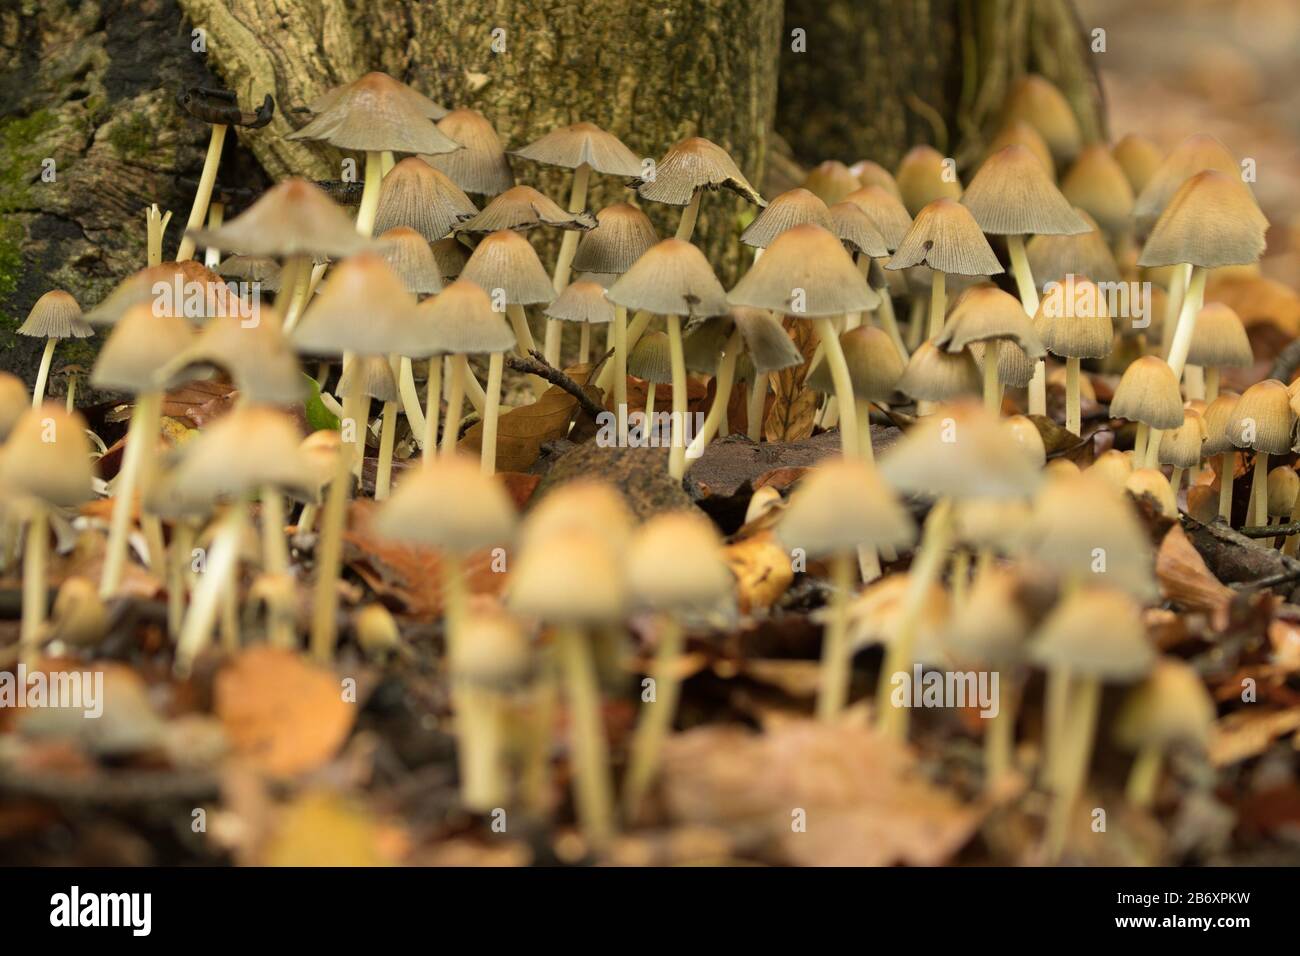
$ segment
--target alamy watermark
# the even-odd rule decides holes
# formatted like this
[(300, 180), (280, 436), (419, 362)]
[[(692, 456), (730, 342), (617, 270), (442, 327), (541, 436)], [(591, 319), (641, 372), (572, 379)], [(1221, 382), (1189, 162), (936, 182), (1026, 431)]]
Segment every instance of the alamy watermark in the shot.
[(249, 282), (227, 283), (186, 281), (178, 273), (171, 281), (159, 280), (150, 287), (153, 295), (152, 313), (158, 317), (169, 315), (195, 320), (221, 315), (239, 318), (243, 327), (254, 328), (260, 324), (261, 282)]
[(1069, 274), (1061, 281), (1051, 281), (1044, 284), (1042, 304), (1043, 315), (1047, 318), (1090, 317), (1100, 314), (1107, 314), (1113, 321), (1128, 320), (1134, 330), (1142, 330), (1150, 327), (1152, 319), (1151, 299), (1152, 295), (1151, 283), (1134, 281), (1096, 282), (1081, 279), (1076, 282), (1076, 276)]
[(999, 695), (1000, 678), (998, 671), (925, 671), (921, 664), (915, 664), (911, 672), (897, 671), (891, 677), (891, 705), (900, 708), (978, 708), (980, 717), (986, 719), (996, 718), (1000, 710)]
[[(626, 406), (621, 406), (621, 416), (611, 411), (603, 411), (596, 418), (598, 429), (596, 440), (598, 447), (668, 448), (674, 445), (675, 426), (679, 424), (680, 443), (687, 448), (687, 458), (698, 458), (702, 453), (702, 447), (692, 445), (692, 440), (703, 431), (707, 415), (701, 412), (680, 414), (668, 411), (656, 411), (648, 415), (642, 410), (627, 411)], [(626, 426), (620, 429), (620, 416)]]
[(103, 687), (104, 675), (102, 671), (66, 671), (49, 673), (39, 670), (28, 671), (25, 664), (19, 663), (13, 672), (0, 672), (0, 708), (44, 708), (81, 709), (85, 718), (96, 719), (103, 714)]

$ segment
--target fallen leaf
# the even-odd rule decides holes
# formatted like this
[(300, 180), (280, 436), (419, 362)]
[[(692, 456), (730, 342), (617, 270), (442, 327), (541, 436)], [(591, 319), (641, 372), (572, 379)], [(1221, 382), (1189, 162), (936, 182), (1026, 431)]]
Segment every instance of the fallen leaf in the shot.
[(368, 867), (392, 865), (400, 860), (406, 841), (404, 833), (377, 822), (365, 808), (334, 794), (323, 792), (308, 792), (276, 811), (271, 834), (262, 852), (261, 865), (280, 867), (306, 867), (323, 866)]
[(1230, 766), (1263, 753), (1276, 740), (1300, 729), (1300, 706), (1278, 711), (1264, 711), (1257, 707), (1251, 707), (1228, 715), (1219, 721), (1213, 729), (1207, 750), (1210, 763), (1216, 767)]
[[(578, 406), (576, 398), (557, 386), (551, 386), (533, 403), (517, 407), (500, 416), (498, 423), (496, 468), (503, 471), (524, 472), (535, 463), (544, 442), (565, 437)], [(481, 453), (482, 422), (477, 422), (462, 436), (457, 446), (460, 451), (476, 457)]]
[(725, 546), (724, 558), (737, 580), (737, 601), (740, 612), (745, 613), (770, 608), (785, 592), (793, 581), (794, 574), (790, 556), (777, 542), (772, 531), (762, 531), (750, 537)]
[(773, 399), (766, 413), (763, 433), (768, 442), (787, 442), (804, 440), (812, 435), (819, 401), (819, 395), (807, 387), (805, 382), (812, 356), (816, 350), (817, 338), (812, 322), (787, 316), (783, 323), (796, 347), (805, 358), (801, 365), (779, 371), (770, 377)]
[(1228, 611), (1235, 593), (1223, 584), (1210, 572), (1204, 560), (1188, 538), (1181, 525), (1175, 524), (1165, 535), (1158, 550), (1156, 560), (1156, 575), (1163, 596), (1189, 610), (1203, 612), (1209, 616), (1216, 630), (1221, 630), (1227, 625)]

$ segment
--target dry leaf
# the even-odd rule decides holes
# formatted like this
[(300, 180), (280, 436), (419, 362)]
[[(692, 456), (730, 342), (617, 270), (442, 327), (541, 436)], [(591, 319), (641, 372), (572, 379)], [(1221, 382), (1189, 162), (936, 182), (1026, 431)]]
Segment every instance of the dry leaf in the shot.
[(1272, 658), (1276, 665), (1290, 672), (1300, 672), (1300, 624), (1294, 621), (1278, 618), (1269, 623), (1267, 633), (1273, 653)]
[[(524, 472), (537, 461), (542, 443), (567, 436), (578, 402), (572, 395), (556, 386), (551, 386), (535, 402), (512, 409), (501, 416), (498, 422), (497, 449), (497, 469), (504, 471)], [(477, 422), (462, 436), (457, 446), (460, 451), (477, 457), (481, 453), (482, 422)]]
[(770, 442), (798, 441), (810, 437), (813, 431), (819, 396), (804, 384), (811, 359), (816, 349), (817, 339), (812, 322), (786, 316), (783, 323), (795, 345), (804, 356), (804, 362), (798, 366), (782, 370), (770, 376), (773, 400), (766, 414), (763, 431), (765, 438)]
[(1215, 725), (1207, 750), (1210, 762), (1215, 767), (1229, 766), (1263, 753), (1276, 740), (1300, 728), (1300, 706), (1278, 711), (1266, 711), (1256, 706), (1240, 710), (1226, 716)]
[(1234, 594), (1211, 573), (1200, 554), (1188, 538), (1181, 525), (1175, 524), (1163, 538), (1156, 559), (1156, 574), (1162, 594), (1168, 599), (1190, 610), (1207, 613), (1217, 631), (1227, 626), (1228, 613)]
[(325, 792), (308, 792), (277, 811), (269, 840), (262, 849), (260, 865), (290, 867), (317, 866), (373, 867), (391, 865), (399, 861), (405, 850), (406, 840), (404, 832), (379, 824), (364, 808), (333, 794)]
[(737, 604), (742, 613), (769, 608), (782, 596), (793, 581), (794, 574), (789, 554), (777, 542), (772, 531), (763, 531), (745, 539), (725, 546), (724, 557), (737, 580)]

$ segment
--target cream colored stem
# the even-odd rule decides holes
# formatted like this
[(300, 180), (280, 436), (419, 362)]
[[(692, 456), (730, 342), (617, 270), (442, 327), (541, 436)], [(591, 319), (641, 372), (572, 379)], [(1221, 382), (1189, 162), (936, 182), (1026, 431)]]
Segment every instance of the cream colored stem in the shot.
[[(890, 560), (896, 557), (892, 547), (878, 549), (873, 545), (860, 545), (857, 551), (859, 572), (863, 582), (868, 583), (878, 579), (882, 573), (881, 560), (882, 556)], [(855, 397), (856, 415), (859, 430), (858, 449), (864, 461), (874, 464), (874, 453), (870, 425), (870, 402), (864, 399)]]
[(1204, 399), (1207, 404), (1214, 401), (1219, 396), (1220, 388), (1220, 368), (1213, 366), (1209, 366), (1204, 369)]
[(645, 422), (643, 439), (648, 443), (655, 432), (654, 425), (654, 417), (657, 386), (655, 382), (647, 382), (647, 395), (644, 412), (645, 418)]
[(1048, 857), (1051, 862), (1059, 861), (1067, 841), (1071, 814), (1086, 781), (1087, 771), (1090, 764), (1100, 698), (1101, 684), (1094, 676), (1079, 679), (1077, 690), (1071, 695), (1070, 712), (1066, 727), (1067, 753), (1061, 788), (1057, 795), (1049, 824), (1048, 845)]
[(374, 499), (378, 501), (385, 500), (391, 491), (393, 456), (398, 408), (398, 402), (385, 402), (383, 405), (375, 484)]
[(671, 732), (681, 685), (677, 667), (684, 643), (684, 633), (678, 615), (664, 614), (658, 618), (658, 641), (652, 674), (655, 684), (654, 700), (643, 702), (630, 750), (629, 766), (624, 781), (623, 799), (625, 819), (633, 823), (640, 815), (641, 804), (654, 778), (662, 745)]
[(830, 369), (836, 397), (840, 408), (840, 435), (842, 452), (847, 458), (858, 454), (858, 429), (852, 384), (848, 367), (831, 319), (824, 316), (814, 319), (817, 331), (825, 348), (825, 356)]
[(386, 150), (381, 152), (381, 161), (380, 166), (381, 172), (381, 176), (386, 176), (396, 164), (395, 156), (392, 151)]
[(263, 563), (265, 569), (269, 574), (280, 575), (288, 573), (290, 560), (285, 530), (286, 522), (283, 496), (274, 485), (264, 485), (261, 490), (261, 520)]
[(685, 366), (682, 333), (682, 320), (680, 316), (668, 316), (667, 321), (671, 360), (672, 386), (672, 411), (669, 474), (676, 481), (681, 481), (685, 471), (685, 432), (687, 408), (687, 375)]
[(69, 374), (66, 398), (65, 403), (65, 411), (70, 414), (75, 408), (75, 398), (78, 380), (76, 374)]
[(456, 716), (462, 803), (469, 810), (480, 813), (487, 813), (505, 805), (509, 797), (505, 758), (505, 712), (500, 693), (469, 678), (461, 678), (456, 695)]
[(581, 324), (579, 332), (579, 344), (578, 365), (586, 365), (590, 362), (591, 344), (591, 325), (585, 322)]
[(32, 408), (39, 407), (44, 400), (48, 375), (51, 367), (53, 354), (59, 339), (50, 337), (46, 342), (43, 350), (33, 390)]
[(930, 298), (928, 336), (931, 339), (936, 339), (941, 335), (944, 329), (947, 302), (946, 287), (946, 274), (939, 270), (931, 269), (931, 294)]
[(699, 458), (718, 432), (723, 418), (722, 413), (729, 402), (737, 359), (741, 349), (742, 340), (739, 328), (736, 328), (724, 346), (724, 351), (719, 363), (715, 380), (715, 391), (710, 410), (700, 431), (692, 440), (686, 452), (686, 457), (690, 462)]
[(1137, 469), (1143, 467), (1146, 457), (1150, 434), (1149, 426), (1145, 423), (1139, 422), (1136, 430), (1132, 461), (1132, 468)]
[(1161, 331), (1161, 354), (1166, 356), (1170, 355), (1178, 318), (1184, 306), (1192, 268), (1189, 264), (1180, 264), (1173, 269), (1170, 284), (1166, 298), (1166, 306)]
[(1207, 270), (1196, 266), (1192, 271), (1169, 352), (1168, 363), (1176, 378), (1181, 381), (1194, 331), (1197, 316), (1202, 306), (1207, 275)]
[(1150, 468), (1158, 468), (1158, 458), (1162, 432), (1160, 429), (1150, 428), (1148, 433), (1145, 458), (1143, 467)]
[[(653, 313), (645, 311), (638, 311), (628, 323), (624, 309), (624, 320), (627, 325), (627, 348), (623, 350), (625, 356), (635, 346), (648, 327), (653, 318)], [(596, 380), (596, 385), (604, 394), (608, 394), (611, 384), (616, 384), (617, 372), (616, 355), (606, 362)], [(610, 335), (615, 334), (616, 330), (612, 328)], [(626, 370), (625, 359), (623, 368)], [(619, 311), (616, 307), (616, 317)]]
[(402, 411), (406, 416), (412, 434), (423, 441), (425, 434), (425, 417), (421, 409), (420, 397), (415, 383), (412, 358), (405, 356), (401, 356), (399, 366), (398, 380)]
[(1221, 460), (1219, 515), (1227, 524), (1231, 525), (1233, 492), (1233, 486), (1235, 477), (1236, 457), (1236, 451), (1229, 451), (1222, 454)]
[[(997, 704), (997, 712), (986, 720), (984, 742), (985, 790), (993, 790), (1009, 775), (1014, 765), (1015, 731), (1018, 703), (1016, 690), (1008, 678)], [(1004, 671), (1004, 678), (1008, 676)]]
[[(572, 264), (580, 235), (578, 230), (564, 230), (553, 276), (553, 288), (556, 296), (569, 285)], [(585, 209), (591, 170), (590, 166), (584, 163), (575, 168), (568, 209), (572, 213), (580, 213)], [(560, 367), (562, 325), (560, 320), (548, 318), (545, 331), (544, 356), (553, 367)]]
[(999, 358), (1001, 345), (1001, 340), (993, 339), (985, 343), (982, 372), (983, 392), (983, 398), (986, 409), (995, 415), (1000, 415), (1001, 410), (1002, 388), (998, 375)]
[(492, 475), (496, 470), (498, 424), (500, 409), (500, 398), (504, 364), (504, 353), (495, 351), (489, 357), (489, 369), (485, 394), (485, 404), (481, 442), (481, 470), (483, 474)]
[(760, 373), (755, 371), (754, 381), (751, 386), (747, 410), (747, 437), (756, 444), (762, 440), (765, 408), (769, 381), (769, 373)]
[(171, 219), (171, 212), (161, 213), (155, 202), (146, 210), (147, 236), (146, 263), (151, 267), (160, 264), (163, 258), (162, 249), (165, 230)]
[(138, 395), (128, 429), (127, 440), (121, 470), (114, 481), (113, 495), (114, 499), (100, 585), (100, 596), (106, 598), (116, 592), (121, 583), (127, 559), (129, 531), (138, 487), (149, 473), (157, 439), (161, 394), (156, 392)]
[(1065, 426), (1068, 431), (1077, 436), (1081, 436), (1080, 359), (1072, 356), (1066, 358), (1066, 417)]
[[(531, 359), (531, 351), (535, 350), (536, 346), (524, 307), (519, 304), (507, 304), (507, 314), (516, 338), (517, 351), (521, 358)], [(539, 376), (531, 375), (527, 379), (534, 397), (539, 397), (550, 385)]]
[[(212, 127), (210, 140), (194, 201), (186, 227), (186, 233), (200, 228), (204, 224), (218, 169), (222, 150), (228, 127), (218, 123)], [(195, 249), (195, 241), (187, 234), (182, 237), (175, 261), (181, 262), (192, 259)]]
[[(1026, 312), (1031, 318), (1035, 316), (1039, 307), (1039, 295), (1028, 259), (1023, 235), (1013, 235), (1007, 237), (1009, 257), (1021, 302)], [(1030, 383), (1028, 393), (1029, 414), (1046, 416), (1046, 385), (1045, 360), (1039, 359), (1035, 362), (1033, 378)]]
[(174, 525), (167, 586), (168, 596), (168, 634), (175, 642), (180, 636), (191, 576), (191, 567), (196, 529), (190, 519), (180, 518)]
[(1126, 787), (1126, 798), (1134, 807), (1149, 808), (1154, 802), (1163, 761), (1161, 749), (1157, 745), (1147, 744), (1140, 749), (1131, 768)]
[(48, 608), (47, 562), (48, 556), (48, 508), (40, 499), (33, 498), (27, 523), (22, 578), (22, 610), (19, 643), (21, 660), (28, 665), (34, 664), (39, 653), (39, 648)]
[(1171, 472), (1169, 479), (1170, 488), (1176, 499), (1180, 489), (1185, 473), (1185, 469), (1181, 467), (1174, 467)]
[(333, 658), (337, 632), (338, 582), (342, 566), (342, 537), (351, 490), (353, 461), (364, 452), (364, 434), (369, 400), (354, 388), (344, 400), (343, 421), (345, 429), (351, 424), (354, 440), (352, 445), (345, 441), (340, 447), (335, 470), (321, 518), (321, 529), (316, 556), (316, 583), (313, 599), (311, 641), (311, 651), (316, 660), (327, 663)]
[(701, 189), (696, 189), (690, 201), (684, 208), (675, 233), (675, 238), (687, 242), (691, 241), (698, 217), (702, 193)]
[(614, 371), (614, 395), (618, 433), (620, 441), (626, 436), (627, 402), (627, 362), (629, 353), (627, 308), (617, 305), (613, 324), (614, 346), (614, 354), (612, 358), (612, 367)]
[(225, 594), (237, 566), (246, 510), (243, 500), (230, 505), (222, 518), (212, 539), (202, 574), (197, 585), (177, 643), (174, 668), (178, 676), (188, 676), (197, 657), (211, 641), (212, 629), (218, 613), (218, 604)]
[(608, 749), (603, 723), (600, 695), (591, 654), (583, 634), (573, 625), (561, 625), (554, 631), (569, 702), (572, 758), (574, 766), (575, 801), (582, 833), (593, 849), (600, 850), (612, 838), (615, 829)]
[(425, 466), (430, 465), (436, 456), (438, 423), (440, 416), (443, 360), (441, 356), (435, 356), (429, 359), (426, 387), (426, 406), (424, 420), (424, 433), (422, 460)]
[(445, 457), (454, 455), (459, 437), (466, 365), (462, 355), (449, 356), (447, 360), (449, 364), (446, 415), (443, 427), (441, 454)]
[(358, 233), (369, 238), (372, 234), (380, 196), (383, 175), (381, 151), (367, 151), (365, 155), (365, 167), (363, 193), (355, 224)]
[(823, 636), (820, 686), (816, 708), (817, 718), (823, 722), (835, 722), (847, 703), (849, 693), (851, 652), (848, 633), (848, 607), (853, 585), (853, 558), (847, 551), (833, 555), (830, 563), (832, 594)]
[(1049, 788), (1055, 790), (1060, 777), (1062, 737), (1070, 703), (1072, 685), (1071, 677), (1068, 669), (1053, 667), (1047, 675), (1043, 741), (1044, 748), (1043, 771), (1043, 782)]
[(1251, 492), (1251, 512), (1247, 524), (1254, 526), (1265, 526), (1268, 522), (1268, 501), (1267, 482), (1268, 454), (1261, 451), (1256, 451)]

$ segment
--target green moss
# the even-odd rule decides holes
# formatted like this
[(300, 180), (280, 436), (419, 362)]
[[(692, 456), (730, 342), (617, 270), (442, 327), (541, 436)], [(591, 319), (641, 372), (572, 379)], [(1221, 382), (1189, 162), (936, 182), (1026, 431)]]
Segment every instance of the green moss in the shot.
[[(45, 155), (41, 137), (59, 122), (52, 112), (42, 110), (25, 117), (10, 117), (0, 120), (0, 302), (4, 302), (16, 289), (23, 265), (21, 249), (25, 233), (19, 223), (4, 215), (18, 209), (26, 208), (31, 204), (30, 185), (40, 172), (40, 164)], [(11, 347), (14, 331), (21, 322), (0, 309), (0, 346)]]
[(153, 125), (143, 113), (135, 112), (113, 124), (108, 133), (108, 141), (122, 160), (136, 159), (149, 155), (156, 147), (156, 132)]

